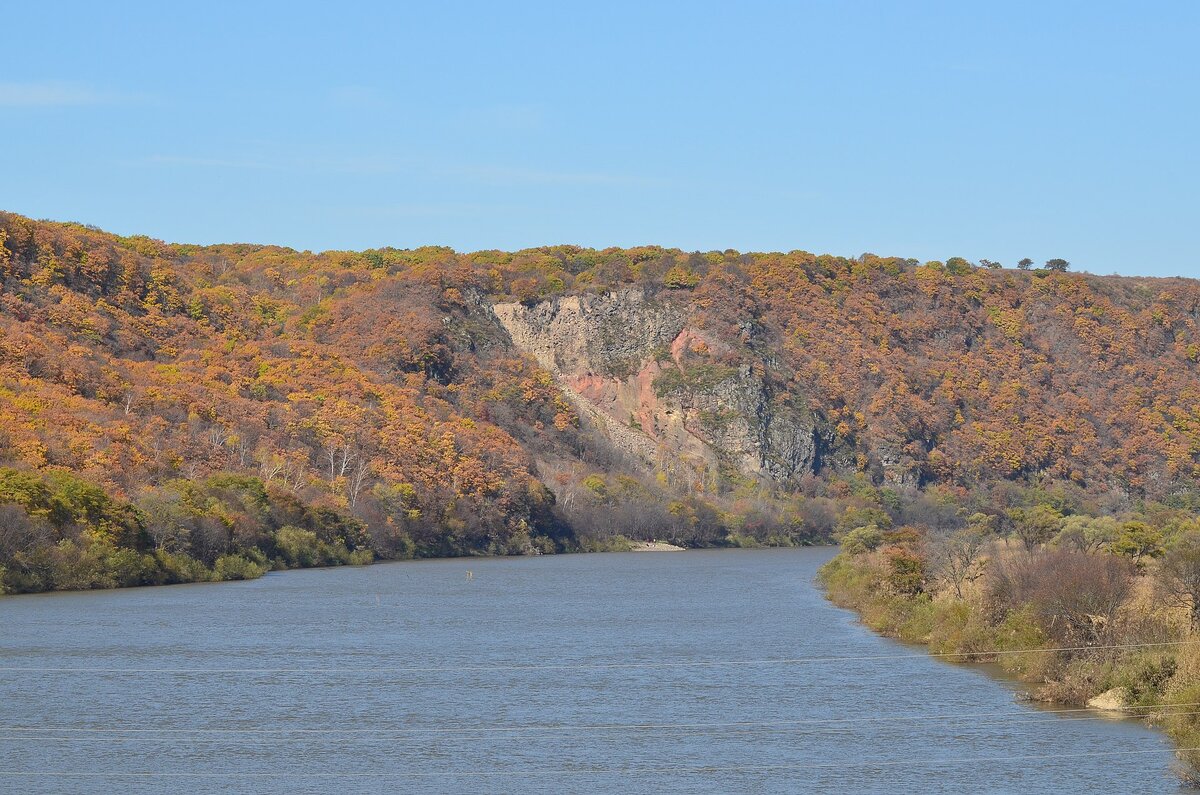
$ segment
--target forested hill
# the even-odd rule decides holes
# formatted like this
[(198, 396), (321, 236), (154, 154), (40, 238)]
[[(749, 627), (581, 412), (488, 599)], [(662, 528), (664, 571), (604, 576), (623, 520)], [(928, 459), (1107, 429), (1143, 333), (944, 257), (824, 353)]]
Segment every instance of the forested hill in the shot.
[(1071, 504), (1194, 506), (1200, 451), (1200, 282), (978, 267), (959, 258), (929, 263), (871, 255), (849, 258), (793, 253), (684, 252), (653, 247), (595, 250), (567, 246), (460, 254), (444, 248), (313, 253), (260, 245), (187, 246), (0, 213), (0, 585), (16, 591), (255, 575), (265, 567), (465, 553), (515, 554), (604, 547), (614, 533), (702, 544), (791, 543), (828, 534), (854, 510), (900, 511), (902, 503), (983, 494), (998, 508), (1053, 491)]

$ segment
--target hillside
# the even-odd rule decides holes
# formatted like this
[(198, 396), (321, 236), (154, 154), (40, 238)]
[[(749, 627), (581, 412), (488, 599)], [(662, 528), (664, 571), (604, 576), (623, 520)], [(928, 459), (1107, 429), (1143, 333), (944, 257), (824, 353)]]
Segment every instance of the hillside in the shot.
[(461, 254), (442, 248), (319, 253), (256, 245), (185, 246), (0, 213), (0, 583), (12, 591), (256, 575), (271, 565), (310, 565), (418, 555), (521, 554), (613, 546), (615, 533), (702, 545), (800, 542), (853, 526), (863, 510), (901, 514), (954, 500), (993, 510), (1050, 499), (1061, 509), (1194, 511), (1200, 458), (1200, 282), (980, 268), (956, 258), (936, 264), (868, 255), (851, 259), (807, 254), (690, 253), (653, 247), (595, 250), (567, 246)]

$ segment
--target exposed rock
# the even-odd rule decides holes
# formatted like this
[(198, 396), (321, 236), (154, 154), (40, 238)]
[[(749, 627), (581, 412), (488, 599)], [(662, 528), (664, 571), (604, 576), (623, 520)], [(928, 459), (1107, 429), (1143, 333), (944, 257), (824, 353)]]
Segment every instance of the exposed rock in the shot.
[(1123, 711), (1128, 705), (1130, 701), (1130, 693), (1126, 687), (1116, 687), (1094, 697), (1087, 702), (1087, 706), (1096, 709), (1110, 711)]
[[(528, 305), (517, 303), (496, 304), (492, 309), (518, 349), (530, 354), (555, 377), (562, 389), (571, 397), (582, 415), (607, 436), (611, 443), (648, 469), (660, 469), (669, 447), (653, 429), (661, 424), (671, 425), (670, 418), (657, 417), (652, 383), (659, 370), (653, 354), (666, 349), (682, 330), (685, 320), (683, 313), (668, 302), (648, 300), (642, 290), (635, 288), (610, 293), (562, 297)], [(708, 455), (698, 440), (677, 439), (680, 454), (705, 459)]]
[(685, 318), (683, 312), (668, 302), (649, 300), (639, 287), (609, 293), (566, 296), (528, 305), (517, 303), (497, 304), (492, 308), (517, 347), (535, 356), (541, 365), (556, 375), (598, 375), (624, 378), (630, 375), (661, 346), (669, 344), (683, 329)]
[(652, 297), (636, 287), (610, 293), (556, 298), (533, 304), (501, 303), (492, 308), (516, 347), (534, 356), (555, 378), (586, 418), (603, 431), (611, 443), (651, 470), (694, 482), (714, 481), (725, 466), (745, 477), (785, 482), (815, 471), (819, 465), (821, 437), (815, 417), (794, 397), (774, 394), (765, 361), (739, 359), (723, 341), (689, 324), (689, 315), (667, 296)]
[(631, 543), (630, 551), (635, 552), (663, 552), (686, 551), (685, 548), (663, 541), (636, 541)]

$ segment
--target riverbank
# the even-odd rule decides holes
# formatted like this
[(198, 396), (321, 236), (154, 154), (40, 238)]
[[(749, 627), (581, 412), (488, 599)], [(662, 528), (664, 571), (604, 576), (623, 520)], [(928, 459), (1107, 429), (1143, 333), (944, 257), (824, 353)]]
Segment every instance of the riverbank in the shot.
[[(344, 543), (323, 543), (314, 533), (289, 528), (280, 534), (275, 557), (269, 557), (257, 547), (221, 555), (209, 566), (188, 555), (161, 550), (142, 553), (119, 549), (108, 543), (90, 538), (81, 543), (63, 542), (37, 560), (32, 571), (0, 570), (0, 596), (33, 593), (102, 590), (196, 583), (210, 583), (257, 579), (272, 571), (281, 571), (366, 565), (417, 559), (452, 559), (458, 557), (514, 557), (510, 555), (413, 556), (379, 557), (367, 549), (348, 549)], [(593, 542), (559, 552), (534, 552), (530, 554), (573, 554), (615, 552), (679, 552), (689, 548), (661, 540), (634, 540), (617, 534), (601, 543)]]
[(1165, 732), (1179, 747), (1179, 776), (1194, 787), (1200, 780), (1200, 716), (1195, 705), (1200, 702), (1200, 637), (1158, 613), (1148, 586), (1132, 597), (1119, 621), (1113, 621), (1093, 643), (1065, 646), (1047, 633), (1034, 604), (1006, 612), (988, 604), (978, 591), (969, 590), (961, 597), (897, 588), (894, 569), (883, 552), (852, 554), (844, 551), (821, 568), (818, 578), (830, 602), (855, 611), (866, 626), (885, 636), (921, 645), (947, 660), (966, 663), (992, 663), (1029, 685), (1032, 699), (1079, 708), (1104, 695), (1105, 710), (1135, 717)]

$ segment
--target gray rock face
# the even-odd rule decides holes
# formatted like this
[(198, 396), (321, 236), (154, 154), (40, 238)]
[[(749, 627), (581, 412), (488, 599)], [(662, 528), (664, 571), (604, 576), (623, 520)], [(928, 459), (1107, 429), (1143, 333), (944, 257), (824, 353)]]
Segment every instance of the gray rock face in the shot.
[(791, 480), (813, 471), (816, 460), (815, 426), (809, 414), (772, 397), (768, 384), (749, 364), (744, 364), (732, 375), (706, 390), (674, 397), (691, 418), (689, 430), (724, 457), (735, 461), (741, 474), (763, 477), (776, 481)]
[(519, 349), (531, 354), (552, 374), (628, 376), (653, 355), (657, 348), (669, 344), (682, 331), (685, 321), (684, 313), (670, 303), (648, 300), (640, 288), (632, 288), (611, 293), (578, 295), (552, 299), (529, 306), (518, 303), (495, 304), (493, 310)]
[(781, 482), (794, 480), (820, 467), (820, 432), (817, 419), (796, 401), (773, 394), (763, 361), (709, 367), (701, 384), (687, 378), (663, 379), (686, 371), (689, 346), (699, 346), (705, 350), (728, 349), (721, 341), (708, 338), (704, 330), (690, 326), (687, 310), (669, 298), (649, 298), (641, 289), (633, 288), (610, 293), (556, 298), (529, 306), (516, 303), (497, 304), (492, 309), (517, 348), (531, 355), (552, 374), (584, 415), (605, 432), (611, 443), (643, 463), (646, 469), (664, 471), (671, 476), (704, 480), (729, 467), (745, 477)]

